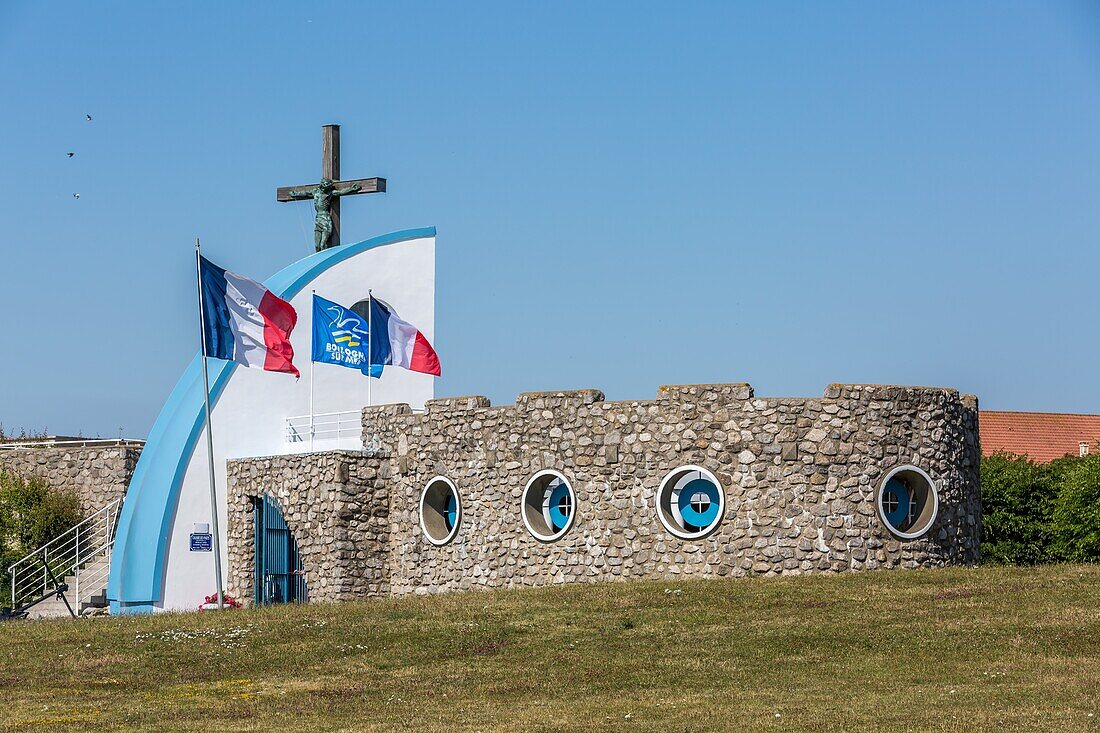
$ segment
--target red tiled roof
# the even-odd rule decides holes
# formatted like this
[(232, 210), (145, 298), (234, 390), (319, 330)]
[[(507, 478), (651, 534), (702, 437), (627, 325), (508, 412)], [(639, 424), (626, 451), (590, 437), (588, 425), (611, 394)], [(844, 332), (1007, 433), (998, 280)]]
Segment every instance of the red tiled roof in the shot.
[(1099, 450), (1097, 444), (1100, 439), (1100, 415), (995, 411), (979, 411), (979, 427), (982, 453), (987, 456), (999, 452), (1029, 456), (1033, 460), (1044, 463), (1068, 455), (1079, 456), (1079, 444), (1086, 441), (1090, 446), (1090, 453)]

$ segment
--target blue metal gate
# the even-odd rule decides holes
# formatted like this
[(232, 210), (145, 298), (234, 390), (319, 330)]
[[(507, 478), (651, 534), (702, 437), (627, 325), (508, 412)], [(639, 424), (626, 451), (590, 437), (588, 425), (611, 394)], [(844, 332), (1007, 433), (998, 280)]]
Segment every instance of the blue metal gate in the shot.
[(305, 602), (307, 598), (304, 570), (296, 543), (276, 502), (266, 494), (262, 499), (256, 499), (254, 504), (255, 526), (255, 602), (259, 605), (282, 603)]

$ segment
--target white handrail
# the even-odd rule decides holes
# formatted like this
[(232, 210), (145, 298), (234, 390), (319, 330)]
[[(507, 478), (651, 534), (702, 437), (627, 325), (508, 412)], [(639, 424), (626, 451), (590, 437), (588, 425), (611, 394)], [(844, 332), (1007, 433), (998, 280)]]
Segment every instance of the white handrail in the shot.
[[(284, 438), (286, 443), (291, 444), (310, 443), (314, 441), (341, 441), (353, 443), (359, 448), (363, 447), (364, 424), (361, 409), (337, 412), (319, 413), (284, 418)], [(425, 412), (422, 408), (412, 408), (410, 412), (417, 414)]]
[(284, 420), (284, 430), (285, 442), (290, 443), (308, 442), (312, 436), (316, 440), (360, 439), (362, 431), (362, 412), (357, 410), (288, 417)]
[(76, 540), (82, 527), (98, 523), (103, 521), (103, 516), (116, 511), (121, 500), (117, 499), (98, 510), (89, 517), (47, 543), (18, 560), (9, 567), (14, 567), (22, 562), (40, 554), (44, 550), (56, 546), (63, 546), (67, 544), (73, 544)]
[[(54, 590), (49, 575), (50, 570), (61, 583), (66, 577), (75, 576), (74, 598), (77, 604), (84, 600), (81, 594), (81, 574), (84, 567), (96, 565), (91, 575), (100, 576), (105, 574), (104, 565), (109, 566), (121, 500), (116, 499), (97, 511), (91, 516), (9, 566), (11, 601), (13, 607), (18, 607), (28, 601), (46, 594)], [(85, 589), (95, 590), (95, 586), (86, 579), (84, 583)]]
[(90, 447), (125, 447), (129, 446), (140, 447), (144, 445), (145, 440), (135, 439), (69, 439), (65, 440), (46, 440), (11, 442), (0, 442), (0, 450), (32, 449), (39, 448)]

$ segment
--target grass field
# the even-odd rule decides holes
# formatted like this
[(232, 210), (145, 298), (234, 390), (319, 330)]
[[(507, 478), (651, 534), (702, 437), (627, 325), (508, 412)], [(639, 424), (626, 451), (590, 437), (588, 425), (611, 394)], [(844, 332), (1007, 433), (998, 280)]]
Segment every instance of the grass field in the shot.
[(319, 605), (135, 618), (10, 623), (0, 627), (0, 719), (5, 730), (188, 730), (691, 731), (742, 730), (859, 731), (1100, 730), (1100, 567), (1061, 566), (1030, 569), (988, 568), (866, 573), (834, 577), (632, 583), (463, 594), (329, 606)]

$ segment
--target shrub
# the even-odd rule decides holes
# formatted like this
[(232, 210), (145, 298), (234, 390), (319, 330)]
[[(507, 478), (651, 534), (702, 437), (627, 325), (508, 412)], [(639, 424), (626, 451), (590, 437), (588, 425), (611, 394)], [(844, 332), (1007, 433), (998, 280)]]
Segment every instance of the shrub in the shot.
[(981, 555), (984, 562), (998, 564), (1035, 564), (1050, 561), (1051, 526), (1050, 517), (1053, 507), (1053, 498), (1056, 492), (1048, 466), (1032, 462), (1026, 458), (999, 454), (981, 459), (982, 523)]
[(71, 494), (52, 490), (40, 479), (24, 479), (11, 474), (0, 472), (0, 599), (7, 603), (10, 590), (9, 566), (17, 560), (80, 522), (82, 518), (77, 498)]
[(1056, 504), (1052, 514), (1053, 550), (1060, 560), (1070, 562), (1100, 562), (1100, 455), (1091, 455), (1078, 459), (1070, 459), (1065, 466)]
[(1047, 464), (1036, 463), (1026, 457), (998, 454), (981, 459), (983, 519), (981, 549), (982, 561), (987, 563), (1028, 565), (1043, 563), (1100, 561), (1100, 455), (1062, 458)]

